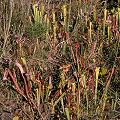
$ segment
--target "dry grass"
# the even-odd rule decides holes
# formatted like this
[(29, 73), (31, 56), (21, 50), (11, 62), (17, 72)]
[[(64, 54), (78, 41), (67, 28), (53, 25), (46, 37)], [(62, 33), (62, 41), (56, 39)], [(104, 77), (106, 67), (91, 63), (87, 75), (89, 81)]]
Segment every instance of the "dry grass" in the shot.
[(57, 119), (62, 120), (76, 120), (86, 119), (84, 120), (95, 119), (101, 120), (110, 119), (120, 119), (120, 100), (118, 84), (120, 83), (120, 69), (119, 71), (120, 63), (120, 55), (119, 51), (120, 45), (119, 23), (120, 13), (119, 6), (115, 9), (110, 10), (106, 9), (106, 2), (102, 2), (94, 0), (93, 1), (89, 0), (67, 1), (42, 1), (37, 2), (21, 1), (16, 2), (12, 0), (8, 1), (5, 0), (1, 2), (0, 9), (1, 18), (0, 29), (1, 36), (0, 43), (0, 64), (0, 74), (1, 80), (0, 84), (1, 94), (0, 104), (2, 109), (0, 110), (1, 118), (4, 119), (3, 116), (6, 116), (6, 119), (36, 119), (51, 120)]

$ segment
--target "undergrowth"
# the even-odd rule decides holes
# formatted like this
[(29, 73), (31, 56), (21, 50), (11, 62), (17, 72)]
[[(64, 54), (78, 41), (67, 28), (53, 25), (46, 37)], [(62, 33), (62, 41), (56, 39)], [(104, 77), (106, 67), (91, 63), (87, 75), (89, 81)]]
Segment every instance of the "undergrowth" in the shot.
[(120, 41), (120, 32), (119, 34), (120, 26), (120, 1), (116, 2), (114, 7), (111, 10), (108, 5), (107, 1), (91, 0), (60, 1), (56, 1), (52, 0), (40, 2), (41, 1), (21, 1), (5, 0), (1, 2), (0, 9), (0, 36), (0, 75), (1, 79), (0, 86), (0, 97), (1, 95), (0, 104), (1, 108), (0, 111), (1, 119), (10, 119), (19, 120), (17, 119), (46, 120), (89, 120), (93, 119), (97, 120), (120, 119), (120, 90), (119, 86), (120, 82)]

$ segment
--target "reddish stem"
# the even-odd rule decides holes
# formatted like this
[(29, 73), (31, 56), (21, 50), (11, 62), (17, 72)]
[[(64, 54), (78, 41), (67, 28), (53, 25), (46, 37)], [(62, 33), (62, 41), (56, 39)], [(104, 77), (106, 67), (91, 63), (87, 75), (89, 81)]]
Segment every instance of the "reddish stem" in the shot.
[[(10, 75), (19, 93), (20, 92), (22, 94), (23, 94), (25, 93), (21, 90), (19, 85), (17, 81), (15, 76), (14, 77), (10, 69), (8, 67), (7, 71), (8, 69), (8, 72)], [(15, 71), (14, 74), (15, 75)]]
[(25, 87), (26, 93), (28, 96), (28, 87), (26, 79), (23, 73), (22, 74), (22, 78), (23, 76)]
[(109, 79), (105, 88), (105, 92), (107, 92), (109, 86), (111, 81), (111, 79), (115, 71), (114, 65), (110, 74), (109, 72), (109, 78), (108, 76)]

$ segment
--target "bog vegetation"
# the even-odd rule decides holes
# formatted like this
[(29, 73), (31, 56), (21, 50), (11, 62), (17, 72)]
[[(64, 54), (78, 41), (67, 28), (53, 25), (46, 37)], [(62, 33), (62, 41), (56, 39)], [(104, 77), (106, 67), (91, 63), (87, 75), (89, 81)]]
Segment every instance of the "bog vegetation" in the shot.
[(2, 0), (0, 3), (0, 115), (1, 119), (12, 120), (82, 120), (116, 120), (120, 119), (120, 90), (119, 86), (120, 82), (120, 29), (120, 1), (111, 1), (109, 4), (107, 1), (97, 0), (40, 0), (36, 1), (22, 0)]

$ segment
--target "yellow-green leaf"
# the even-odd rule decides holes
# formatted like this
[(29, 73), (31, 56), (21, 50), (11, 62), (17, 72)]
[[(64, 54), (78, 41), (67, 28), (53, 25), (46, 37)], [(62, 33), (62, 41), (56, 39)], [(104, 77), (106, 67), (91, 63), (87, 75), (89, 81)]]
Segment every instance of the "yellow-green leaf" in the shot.
[(96, 80), (98, 80), (99, 73), (100, 67), (96, 67)]
[(23, 57), (21, 57), (21, 59), (26, 68), (27, 68), (27, 63), (25, 58)]
[(67, 116), (67, 120), (70, 120), (70, 113), (69, 108), (65, 108), (66, 116)]
[(14, 116), (13, 119), (14, 120), (19, 120), (19, 117), (18, 116)]
[(53, 87), (54, 86), (50, 85), (47, 87), (49, 90), (53, 88)]
[(101, 69), (100, 75), (105, 75), (107, 73), (107, 69), (103, 67)]

